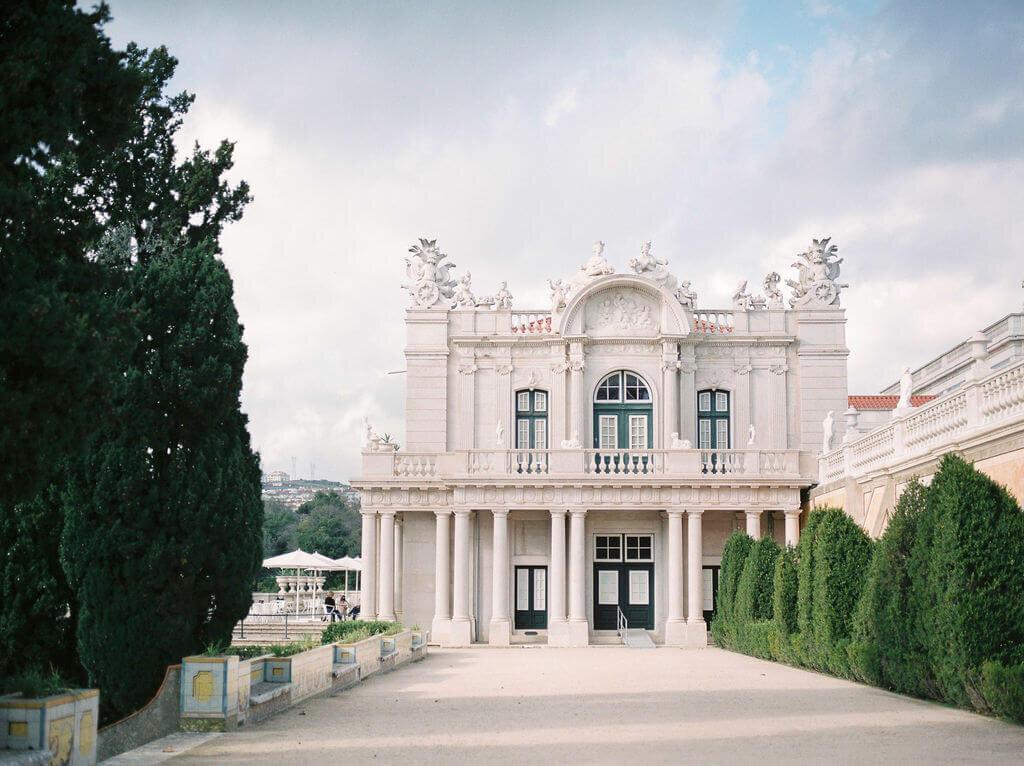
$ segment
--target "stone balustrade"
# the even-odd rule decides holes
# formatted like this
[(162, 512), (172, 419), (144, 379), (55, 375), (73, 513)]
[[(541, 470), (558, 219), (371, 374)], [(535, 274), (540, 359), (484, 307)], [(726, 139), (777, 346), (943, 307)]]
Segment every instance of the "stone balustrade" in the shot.
[(448, 480), (512, 477), (523, 480), (559, 478), (602, 479), (614, 480), (624, 477), (689, 477), (707, 479), (734, 476), (774, 478), (814, 477), (814, 455), (794, 449), (780, 450), (745, 449), (725, 450), (674, 449), (626, 450), (574, 449), (492, 449), (488, 450), (457, 450), (443, 453), (363, 452), (364, 478), (421, 480), (443, 477)]
[(510, 320), (511, 332), (515, 334), (535, 334), (552, 332), (552, 319), (551, 312), (546, 310), (532, 310), (528, 311), (512, 311)]
[(958, 389), (904, 414), (895, 414), (890, 422), (856, 438), (848, 438), (842, 446), (819, 458), (819, 482), (823, 485), (887, 470), (920, 457), (955, 449), (961, 444), (1024, 418), (1024, 361), (984, 376), (979, 374)]

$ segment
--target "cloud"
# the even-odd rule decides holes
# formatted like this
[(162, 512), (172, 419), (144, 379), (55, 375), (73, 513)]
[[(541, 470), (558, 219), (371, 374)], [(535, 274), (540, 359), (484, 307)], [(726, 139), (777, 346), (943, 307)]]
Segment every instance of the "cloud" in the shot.
[[(330, 5), (275, 20), (274, 32), (255, 15), (237, 23), (224, 9), (200, 7), (141, 23), (157, 4), (114, 6), (115, 19), (136, 13), (139, 30), (158, 29), (183, 59), (182, 84), (199, 94), (186, 131), (209, 145), (226, 136), (237, 141), (237, 175), (250, 181), (256, 200), (222, 240), (250, 353), (242, 399), (266, 468), (317, 465), (319, 474), (343, 480), (358, 473), (362, 417), (404, 441), (404, 376), (384, 374), (404, 367), (403, 253), (418, 236), (434, 237), (482, 295), (506, 278), (520, 308), (546, 305), (545, 277), (571, 275), (599, 237), (620, 271), (647, 238), (679, 277), (692, 280), (703, 307), (724, 307), (740, 278), (758, 286), (768, 270), (791, 276), (789, 265), (814, 237), (832, 235), (843, 256), (851, 392), (870, 393), (891, 382), (903, 364), (919, 364), (1020, 305), (1023, 180), (1022, 9), (1015, 3), (988, 3), (983, 12), (932, 3), (894, 3), (857, 15), (842, 7), (818, 20), (801, 7), (799, 24), (821, 24), (805, 52), (767, 30), (734, 57), (724, 43), (743, 6), (651, 4), (625, 10), (617, 5), (467, 6), (461, 14), (414, 8), (397, 15)], [(204, 25), (188, 24), (189, 13), (202, 13)]]

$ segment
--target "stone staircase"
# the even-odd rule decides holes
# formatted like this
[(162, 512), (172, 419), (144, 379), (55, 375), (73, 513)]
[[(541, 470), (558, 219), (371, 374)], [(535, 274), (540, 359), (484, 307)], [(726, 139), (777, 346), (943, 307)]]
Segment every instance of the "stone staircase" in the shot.
[(232, 634), (232, 644), (237, 646), (287, 643), (300, 640), (308, 636), (314, 636), (319, 637), (329, 623), (316, 620), (310, 621), (287, 622), (259, 623), (246, 621), (242, 624), (236, 625)]

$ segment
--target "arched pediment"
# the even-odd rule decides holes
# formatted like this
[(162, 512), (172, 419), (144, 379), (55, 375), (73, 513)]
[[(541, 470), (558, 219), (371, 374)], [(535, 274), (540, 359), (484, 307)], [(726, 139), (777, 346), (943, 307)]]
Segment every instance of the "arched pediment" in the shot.
[(561, 335), (586, 335), (593, 338), (614, 337), (656, 337), (662, 335), (685, 335), (689, 333), (689, 322), (677, 298), (651, 281), (635, 275), (617, 274), (594, 279), (571, 297), (561, 315), (558, 327)]

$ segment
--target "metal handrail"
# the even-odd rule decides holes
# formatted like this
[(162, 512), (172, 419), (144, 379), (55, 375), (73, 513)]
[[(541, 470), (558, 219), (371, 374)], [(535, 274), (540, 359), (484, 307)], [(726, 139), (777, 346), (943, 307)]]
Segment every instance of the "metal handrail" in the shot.
[(625, 645), (626, 642), (626, 637), (628, 629), (628, 622), (624, 614), (619, 606), (616, 607), (617, 613), (617, 628), (620, 639)]

